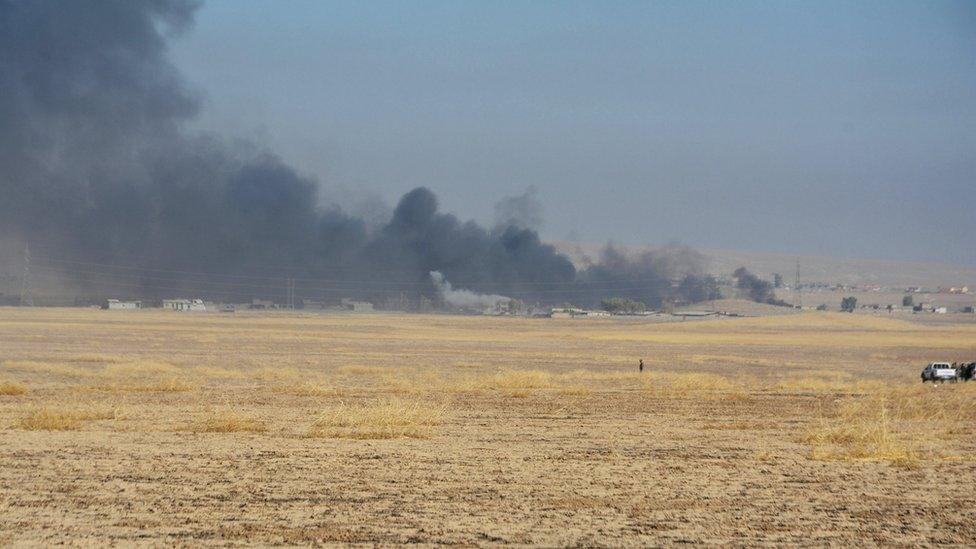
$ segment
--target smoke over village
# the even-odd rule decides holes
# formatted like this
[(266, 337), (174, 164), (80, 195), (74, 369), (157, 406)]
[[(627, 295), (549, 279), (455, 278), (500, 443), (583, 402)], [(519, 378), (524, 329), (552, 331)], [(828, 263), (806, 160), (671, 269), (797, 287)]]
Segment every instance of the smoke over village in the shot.
[(228, 142), (220, 136), (188, 128), (203, 108), (201, 97), (168, 58), (169, 42), (191, 28), (197, 3), (183, 0), (92, 3), (3, 2), (0, 7), (0, 113), (4, 122), (0, 128), (0, 194), (0, 247), (7, 264), (19, 266), (29, 245), (34, 286), (82, 298), (117, 296), (157, 299), (188, 294), (216, 301), (307, 299), (312, 301), (369, 300), (379, 306), (418, 307), (422, 298), (456, 295), (443, 290), (447, 283), (475, 294), (504, 295), (525, 303), (597, 305), (608, 296), (633, 299), (655, 307), (674, 299), (686, 302), (703, 299), (705, 257), (685, 247), (672, 247), (630, 258), (610, 246), (592, 263), (576, 265), (538, 237), (544, 208), (534, 187), (519, 196), (499, 197), (491, 228), (443, 212), (433, 191), (421, 186), (405, 193), (386, 218), (362, 217), (340, 208), (343, 197), (322, 197), (316, 180), (293, 169), (270, 150)]

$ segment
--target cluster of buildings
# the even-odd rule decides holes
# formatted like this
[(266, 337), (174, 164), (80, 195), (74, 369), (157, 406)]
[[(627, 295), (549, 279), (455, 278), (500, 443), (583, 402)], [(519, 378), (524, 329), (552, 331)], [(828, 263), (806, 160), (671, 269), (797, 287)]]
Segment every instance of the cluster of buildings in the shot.
[[(275, 302), (271, 300), (259, 299), (253, 299), (247, 303), (220, 303), (206, 302), (201, 299), (193, 299), (177, 298), (151, 302), (136, 300), (106, 299), (102, 304), (102, 309), (109, 310), (118, 310), (159, 309), (190, 312), (195, 311), (210, 311), (233, 312), (237, 310), (263, 310), (286, 309), (292, 308)], [(338, 305), (328, 303), (324, 301), (303, 300), (300, 307), (304, 309), (363, 312), (374, 312), (374, 307), (372, 303), (350, 299), (342, 299)]]
[(181, 311), (207, 311), (207, 304), (201, 299), (165, 299), (160, 302), (158, 306), (146, 303), (140, 300), (130, 300), (108, 299), (103, 303), (102, 308), (108, 310), (134, 310), (146, 308), (160, 308), (168, 310)]

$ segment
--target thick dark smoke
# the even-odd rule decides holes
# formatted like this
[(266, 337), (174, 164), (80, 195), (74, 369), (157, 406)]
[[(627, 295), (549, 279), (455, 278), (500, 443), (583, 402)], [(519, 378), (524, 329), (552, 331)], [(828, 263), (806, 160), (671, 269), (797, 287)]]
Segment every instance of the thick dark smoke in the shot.
[(495, 226), (496, 230), (503, 230), (510, 226), (524, 229), (539, 230), (543, 223), (543, 210), (542, 205), (538, 198), (538, 189), (531, 185), (522, 195), (507, 196), (498, 201), (494, 206)]
[(676, 295), (673, 281), (700, 274), (701, 257), (687, 248), (671, 248), (629, 259), (608, 247), (602, 262), (578, 274), (571, 261), (538, 239), (541, 210), (534, 190), (502, 201), (497, 208), (498, 224), (491, 231), (440, 211), (435, 195), (424, 187), (408, 192), (391, 213), (371, 198), (352, 211), (333, 204), (357, 202), (322, 195), (315, 181), (298, 173), (271, 154), (228, 145), (218, 137), (190, 132), (185, 126), (198, 114), (199, 100), (167, 58), (167, 41), (190, 26), (198, 3), (185, 0), (106, 0), (83, 2), (0, 0), (0, 241), (8, 253), (29, 243), (33, 252), (32, 272), (38, 288), (63, 284), (76, 295), (155, 298), (181, 296), (226, 300), (285, 297), (286, 279), (293, 279), (298, 298), (331, 301), (344, 297), (366, 298), (381, 306), (409, 306), (438, 293), (429, 273), (438, 271), (458, 288), (486, 294), (500, 294), (529, 302), (594, 304), (609, 296), (631, 297), (655, 306)]
[(579, 286), (586, 291), (587, 303), (597, 302), (602, 297), (618, 297), (640, 302), (651, 307), (658, 308), (669, 304), (702, 301), (717, 297), (717, 285), (713, 279), (704, 275), (705, 256), (689, 247), (680, 245), (669, 245), (656, 250), (642, 252), (634, 257), (629, 257), (614, 246), (608, 244), (602, 251), (599, 263), (589, 266), (579, 273)]
[(733, 276), (736, 282), (736, 287), (744, 292), (746, 297), (757, 302), (783, 306), (787, 305), (785, 302), (776, 298), (773, 283), (761, 279), (757, 276), (749, 271), (744, 267), (740, 267), (734, 271)]

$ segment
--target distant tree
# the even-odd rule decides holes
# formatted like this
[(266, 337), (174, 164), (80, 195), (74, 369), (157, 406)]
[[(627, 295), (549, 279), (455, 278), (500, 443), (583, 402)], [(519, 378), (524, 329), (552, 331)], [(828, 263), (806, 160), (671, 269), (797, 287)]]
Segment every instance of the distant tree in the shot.
[(695, 303), (722, 298), (717, 279), (710, 275), (700, 276), (689, 274), (684, 277), (679, 284), (677, 290), (677, 296), (682, 300), (689, 303)]
[(913, 307), (914, 303), (913, 296), (909, 295), (904, 295), (902, 301), (902, 306), (905, 307)]
[(848, 296), (843, 298), (841, 304), (841, 310), (845, 312), (852, 312), (856, 309), (857, 303), (857, 298), (852, 296)]
[(777, 288), (782, 288), (783, 286), (783, 279), (782, 275), (778, 273), (773, 273), (774, 279), (774, 287)]
[(624, 298), (614, 297), (601, 300), (601, 305), (604, 310), (614, 314), (630, 314), (641, 313), (646, 310), (646, 305), (642, 302), (629, 300)]

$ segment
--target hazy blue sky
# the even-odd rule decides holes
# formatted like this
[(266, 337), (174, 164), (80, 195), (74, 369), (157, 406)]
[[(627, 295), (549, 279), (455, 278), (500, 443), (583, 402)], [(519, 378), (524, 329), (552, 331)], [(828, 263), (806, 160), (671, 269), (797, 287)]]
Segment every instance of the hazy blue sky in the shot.
[(199, 11), (196, 26), (173, 45), (174, 60), (207, 99), (200, 126), (266, 144), (295, 166), (326, 184), (371, 190), (391, 203), (412, 186), (427, 185), (439, 194), (444, 207), (466, 218), (490, 221), (494, 201), (535, 185), (545, 206), (545, 238), (657, 244), (676, 239), (697, 246), (976, 263), (976, 2), (381, 2), (263, 1), (211, 0)]

